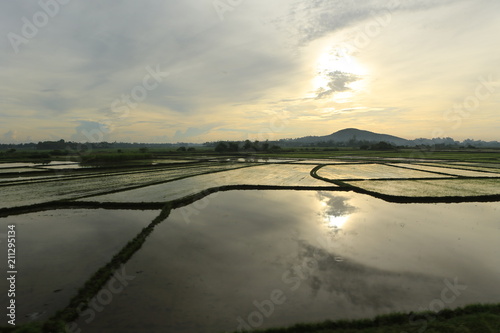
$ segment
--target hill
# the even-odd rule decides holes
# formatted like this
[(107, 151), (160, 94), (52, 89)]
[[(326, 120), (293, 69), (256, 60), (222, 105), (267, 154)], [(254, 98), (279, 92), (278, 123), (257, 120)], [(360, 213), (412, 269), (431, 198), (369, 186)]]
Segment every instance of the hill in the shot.
[(350, 128), (340, 130), (329, 135), (321, 136), (308, 136), (291, 140), (297, 143), (303, 143), (301, 144), (324, 142), (347, 143), (352, 141), (380, 142), (382, 141), (396, 145), (412, 145), (411, 141), (406, 139), (386, 134), (381, 134), (359, 129)]

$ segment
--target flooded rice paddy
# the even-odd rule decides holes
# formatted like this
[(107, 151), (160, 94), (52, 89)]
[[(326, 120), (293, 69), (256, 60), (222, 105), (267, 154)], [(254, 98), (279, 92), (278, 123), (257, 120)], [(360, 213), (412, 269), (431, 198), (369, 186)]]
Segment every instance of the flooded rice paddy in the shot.
[[(410, 311), (428, 307), (435, 298), (439, 299), (450, 283), (460, 285), (459, 296), (445, 306), (454, 307), (474, 302), (496, 302), (499, 298), (500, 269), (496, 255), (500, 242), (500, 222), (498, 218), (499, 203), (461, 204), (421, 204), (401, 205), (382, 202), (371, 197), (353, 193), (282, 191), (234, 191), (207, 196), (205, 201), (175, 210), (165, 222), (158, 226), (145, 245), (124, 267), (136, 277), (124, 293), (118, 295), (106, 309), (106, 313), (87, 324), (84, 317), (78, 323), (90, 332), (112, 331), (135, 332), (141, 329), (150, 332), (212, 332), (233, 331), (246, 325), (261, 328), (287, 325), (298, 322), (367, 317), (395, 311)], [(268, 304), (273, 293), (281, 296), (272, 313), (269, 307), (258, 316), (259, 304)]]
[[(148, 225), (159, 213), (159, 211), (124, 211), (97, 209), (95, 210), (53, 210), (1, 218), (2, 225), (16, 225), (17, 256), (17, 285), (16, 302), (18, 302), (18, 322), (22, 323), (37, 319), (47, 319), (57, 311), (66, 306), (70, 299), (92, 274), (111, 259), (116, 252), (120, 249), (144, 227)], [(6, 302), (6, 295), (2, 294), (2, 305)], [(6, 253), (4, 241), (1, 248)]]
[[(25, 177), (0, 176), (0, 241), (4, 240), (7, 225), (16, 224), (18, 247), (18, 323), (47, 320), (59, 310), (72, 309), (81, 315), (72, 323), (84, 332), (166, 332), (217, 332), (290, 325), (299, 322), (371, 317), (379, 314), (452, 308), (476, 302), (499, 302), (500, 268), (497, 255), (500, 250), (500, 177), (487, 165), (439, 163), (374, 163), (335, 161), (326, 164), (324, 160), (254, 161), (210, 162), (206, 160), (124, 168), (48, 170), (41, 176), (28, 172)], [(70, 300), (96, 282), (90, 277), (138, 237), (144, 242), (114, 268), (129, 278), (111, 291), (109, 281), (99, 281), (101, 289), (85, 296), (90, 307), (70, 305)], [(4, 169), (29, 168), (34, 166), (17, 164)]]

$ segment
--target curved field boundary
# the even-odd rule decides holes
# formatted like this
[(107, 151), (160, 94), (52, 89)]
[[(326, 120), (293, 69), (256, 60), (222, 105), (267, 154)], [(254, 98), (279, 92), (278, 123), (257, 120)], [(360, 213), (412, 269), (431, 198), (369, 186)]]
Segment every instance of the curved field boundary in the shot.
[(156, 209), (161, 208), (161, 213), (146, 227), (130, 241), (105, 265), (95, 272), (70, 301), (67, 307), (59, 311), (47, 321), (39, 326), (39, 332), (64, 332), (65, 324), (76, 320), (80, 312), (88, 306), (88, 302), (106, 285), (116, 271), (125, 264), (142, 246), (157, 225), (167, 219), (172, 209), (184, 207), (209, 195), (220, 191), (241, 190), (307, 190), (322, 191), (326, 190), (333, 191), (351, 191), (376, 197), (386, 201), (399, 203), (436, 202), (496, 201), (500, 201), (500, 196), (468, 197), (441, 197), (437, 198), (421, 197), (401, 197), (391, 196), (369, 191), (339, 181), (323, 179), (315, 173), (325, 165), (319, 165), (311, 170), (311, 176), (335, 184), (335, 187), (283, 186), (249, 185), (229, 185), (210, 188), (198, 193), (164, 203), (110, 203), (65, 201), (53, 202), (18, 208), (15, 213), (21, 214), (29, 212), (52, 209), (85, 208), (94, 209), (98, 208), (119, 209)]
[[(322, 177), (317, 174), (317, 171), (327, 165), (319, 165), (311, 170), (311, 176), (317, 179), (334, 184), (346, 190), (350, 190), (362, 194), (366, 194), (383, 200), (388, 202), (397, 203), (450, 203), (473, 202), (493, 202), (500, 201), (500, 194), (469, 196), (400, 196), (390, 195), (368, 190), (345, 183), (345, 180), (335, 180)], [(406, 179), (393, 179), (370, 179), (373, 180), (385, 180), (390, 181), (405, 180), (409, 181), (422, 180), (440, 180), (441, 178), (430, 178), (420, 179), (416, 178)], [(459, 180), (468, 179), (483, 179), (481, 178), (476, 178), (458, 177), (456, 178), (442, 178), (444, 180), (461, 179)], [(488, 180), (497, 178), (486, 177)]]

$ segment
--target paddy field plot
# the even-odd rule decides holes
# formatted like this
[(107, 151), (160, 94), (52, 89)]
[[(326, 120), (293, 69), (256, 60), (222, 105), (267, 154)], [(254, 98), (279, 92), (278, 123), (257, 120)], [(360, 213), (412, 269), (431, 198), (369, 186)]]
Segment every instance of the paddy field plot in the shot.
[(384, 178), (382, 179), (391, 178), (441, 178), (444, 176), (423, 171), (404, 169), (382, 164), (374, 164), (368, 164), (330, 165), (323, 167), (317, 171), (317, 175), (321, 177), (333, 180), (348, 179), (365, 179)]
[(500, 177), (500, 174), (491, 173), (475, 171), (450, 168), (441, 167), (424, 165), (416, 164), (405, 164), (402, 163), (398, 164), (393, 164), (391, 165), (396, 166), (418, 170), (433, 172), (446, 174), (459, 176), (470, 177)]
[[(24, 323), (34, 319), (45, 320), (68, 304), (69, 300), (94, 272), (105, 264), (131, 239), (144, 227), (159, 215), (159, 211), (126, 211), (97, 209), (93, 210), (54, 210), (0, 218), (0, 225), (16, 225), (16, 236), (17, 250), (16, 257), (17, 279), (16, 304), (18, 304), (17, 314), (18, 322)], [(2, 292), (1, 299), (3, 305), (7, 295)], [(4, 241), (0, 245), (4, 250)]]
[(455, 307), (476, 302), (495, 302), (500, 296), (498, 287), (500, 272), (497, 256), (500, 238), (497, 215), (498, 203), (438, 204), (392, 204), (362, 194), (321, 191), (231, 191), (205, 197), (209, 204), (198, 214), (187, 214), (196, 209), (197, 203), (173, 210), (169, 218), (157, 226), (144, 245), (125, 265), (126, 272), (138, 272), (135, 279), (92, 322), (85, 322), (88, 316), (76, 321), (83, 332), (153, 332), (204, 333), (237, 331), (242, 319), (248, 321), (256, 310), (255, 304), (269, 300), (272, 292), (278, 290), (283, 302), (274, 306), (275, 313), (264, 321), (261, 328), (285, 326), (303, 322), (370, 317), (383, 313), (416, 311), (442, 295), (447, 281), (468, 287), (451, 303), (443, 303), (443, 307)]
[(464, 162), (461, 161), (457, 162), (447, 162), (447, 164), (460, 165), (479, 166), (486, 167), (499, 168), (500, 170), (500, 163), (490, 163), (472, 162)]
[[(0, 175), (0, 208), (5, 208), (0, 225), (17, 224), (19, 246), (19, 302), (19, 321), (44, 320), (59, 310), (74, 311), (68, 304), (69, 299), (78, 295), (81, 287), (85, 296), (94, 297), (100, 287), (85, 290), (86, 283), (97, 284), (90, 276), (100, 268), (112, 269), (105, 265), (132, 239), (141, 239), (140, 247), (127, 247), (134, 255), (114, 257), (135, 278), (123, 293), (114, 295), (113, 302), (88, 325), (82, 317), (78, 322), (83, 332), (208, 332), (237, 330), (237, 317), (246, 318), (255, 308), (253, 301), (266, 299), (277, 288), (286, 292), (287, 301), (266, 324), (274, 326), (288, 325), (300, 321), (363, 317), (395, 311), (415, 311), (441, 293), (444, 279), (459, 277), (469, 288), (457, 304), (498, 300), (499, 269), (495, 255), (498, 251), (498, 202), (454, 204), (439, 204), (435, 202), (471, 201), (480, 196), (485, 200), (500, 200), (500, 178), (473, 165), (464, 167), (430, 162), (416, 164), (354, 161), (347, 163), (318, 159), (284, 163), (236, 162), (195, 162), (187, 164), (126, 166), (67, 171), (53, 170), (38, 174)], [(397, 204), (377, 199), (384, 196), (411, 197), (407, 202), (433, 200), (426, 204)], [(317, 264), (303, 276), (293, 268), (315, 258)], [(317, 176), (340, 181), (335, 184), (312, 177), (311, 172), (318, 164), (328, 164), (317, 169)], [(163, 207), (161, 216), (159, 210), (117, 210), (116, 207)], [(181, 200), (192, 194), (199, 194), (200, 201)], [(215, 191), (222, 186), (232, 186), (219, 193), (203, 192), (209, 189)], [(48, 202), (48, 206), (28, 207), (34, 204)], [(165, 203), (176, 200), (173, 210)], [(19, 164), (19, 169), (34, 167)]]
[(0, 169), (5, 168), (27, 167), (29, 167), (48, 166), (61, 165), (73, 165), (78, 164), (78, 162), (68, 161), (52, 161), (48, 163), (41, 163), (21, 162), (17, 162), (9, 163), (11, 162), (4, 163), (0, 163)]
[(305, 165), (296, 165), (266, 164), (211, 174), (195, 176), (162, 184), (154, 185), (132, 190), (105, 195), (89, 197), (79, 201), (120, 202), (163, 202), (180, 198), (203, 191), (210, 188), (227, 185), (257, 185), (280, 186), (331, 187), (335, 185), (314, 178), (310, 176), (310, 172), (313, 166)]
[(198, 160), (188, 159), (156, 159), (151, 161), (152, 164), (169, 164), (186, 163), (196, 163), (197, 161)]
[(20, 168), (0, 168), (0, 174), (13, 173), (26, 173), (30, 172), (49, 171), (47, 170), (35, 168), (28, 168), (22, 167)]
[(438, 180), (406, 180), (402, 181), (396, 180), (378, 180), (356, 181), (347, 181), (346, 183), (366, 190), (383, 194), (395, 196), (424, 197), (445, 197), (449, 196), (456, 197), (476, 196), (485, 195), (500, 195), (500, 179), (440, 179)]
[(170, 180), (204, 173), (231, 169), (243, 166), (240, 164), (206, 164), (193, 167), (174, 168), (159, 170), (147, 170), (118, 174), (100, 174), (83, 178), (75, 177), (64, 177), (61, 179), (39, 182), (25, 183), (16, 185), (0, 186), (0, 208), (6, 208), (30, 205), (64, 199), (72, 199), (84, 196), (103, 193)]
[(449, 164), (427, 163), (423, 163), (419, 165), (445, 168), (469, 170), (475, 171), (496, 173), (499, 178), (500, 176), (500, 167), (489, 167), (477, 165), (469, 165)]

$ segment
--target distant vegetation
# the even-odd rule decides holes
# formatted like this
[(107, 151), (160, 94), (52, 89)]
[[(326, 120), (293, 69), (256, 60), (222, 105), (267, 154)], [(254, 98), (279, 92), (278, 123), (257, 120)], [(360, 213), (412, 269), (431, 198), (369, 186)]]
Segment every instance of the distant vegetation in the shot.
[[(0, 159), (7, 160), (17, 158), (26, 159), (47, 159), (55, 157), (71, 156), (75, 158), (80, 156), (82, 161), (117, 161), (150, 158), (146, 156), (137, 155), (137, 150), (141, 154), (150, 154), (155, 157), (159, 154), (185, 154), (205, 153), (212, 151), (219, 153), (284, 153), (301, 149), (329, 151), (344, 150), (380, 151), (408, 151), (433, 152), (447, 150), (466, 150), (471, 151), (477, 149), (500, 148), (500, 142), (467, 139), (461, 142), (448, 137), (427, 139), (421, 138), (410, 140), (390, 135), (377, 133), (353, 128), (347, 128), (325, 136), (310, 136), (261, 142), (248, 140), (234, 141), (221, 141), (207, 142), (203, 144), (191, 143), (134, 143), (112, 142), (81, 143), (62, 140), (56, 141), (46, 141), (35, 143), (11, 144), (0, 144)], [(123, 155), (111, 154), (111, 151), (117, 152)], [(103, 152), (108, 153), (106, 157)]]
[(257, 156), (262, 158), (276, 156), (284, 158), (312, 158), (357, 157), (378, 158), (382, 157), (401, 158), (436, 159), (458, 159), (474, 161), (499, 161), (498, 150), (500, 142), (494, 141), (488, 142), (477, 140), (456, 141), (451, 138), (441, 138), (409, 140), (385, 134), (380, 134), (351, 128), (346, 129), (324, 136), (309, 136), (300, 138), (258, 142), (249, 140), (239, 141), (221, 141), (207, 142), (203, 144), (183, 143), (168, 144), (144, 143), (124, 143), (114, 142), (80, 143), (62, 140), (19, 144), (0, 144), (0, 161), (33, 162), (40, 162), (54, 160), (64, 160), (88, 163), (113, 162), (154, 159), (196, 156), (205, 156), (222, 154), (240, 156)]
[(251, 142), (250, 140), (246, 140), (242, 142), (219, 141), (215, 146), (214, 151), (221, 153), (222, 152), (261, 152), (278, 151), (282, 148), (276, 145), (272, 145), (267, 141), (262, 143), (258, 141)]

